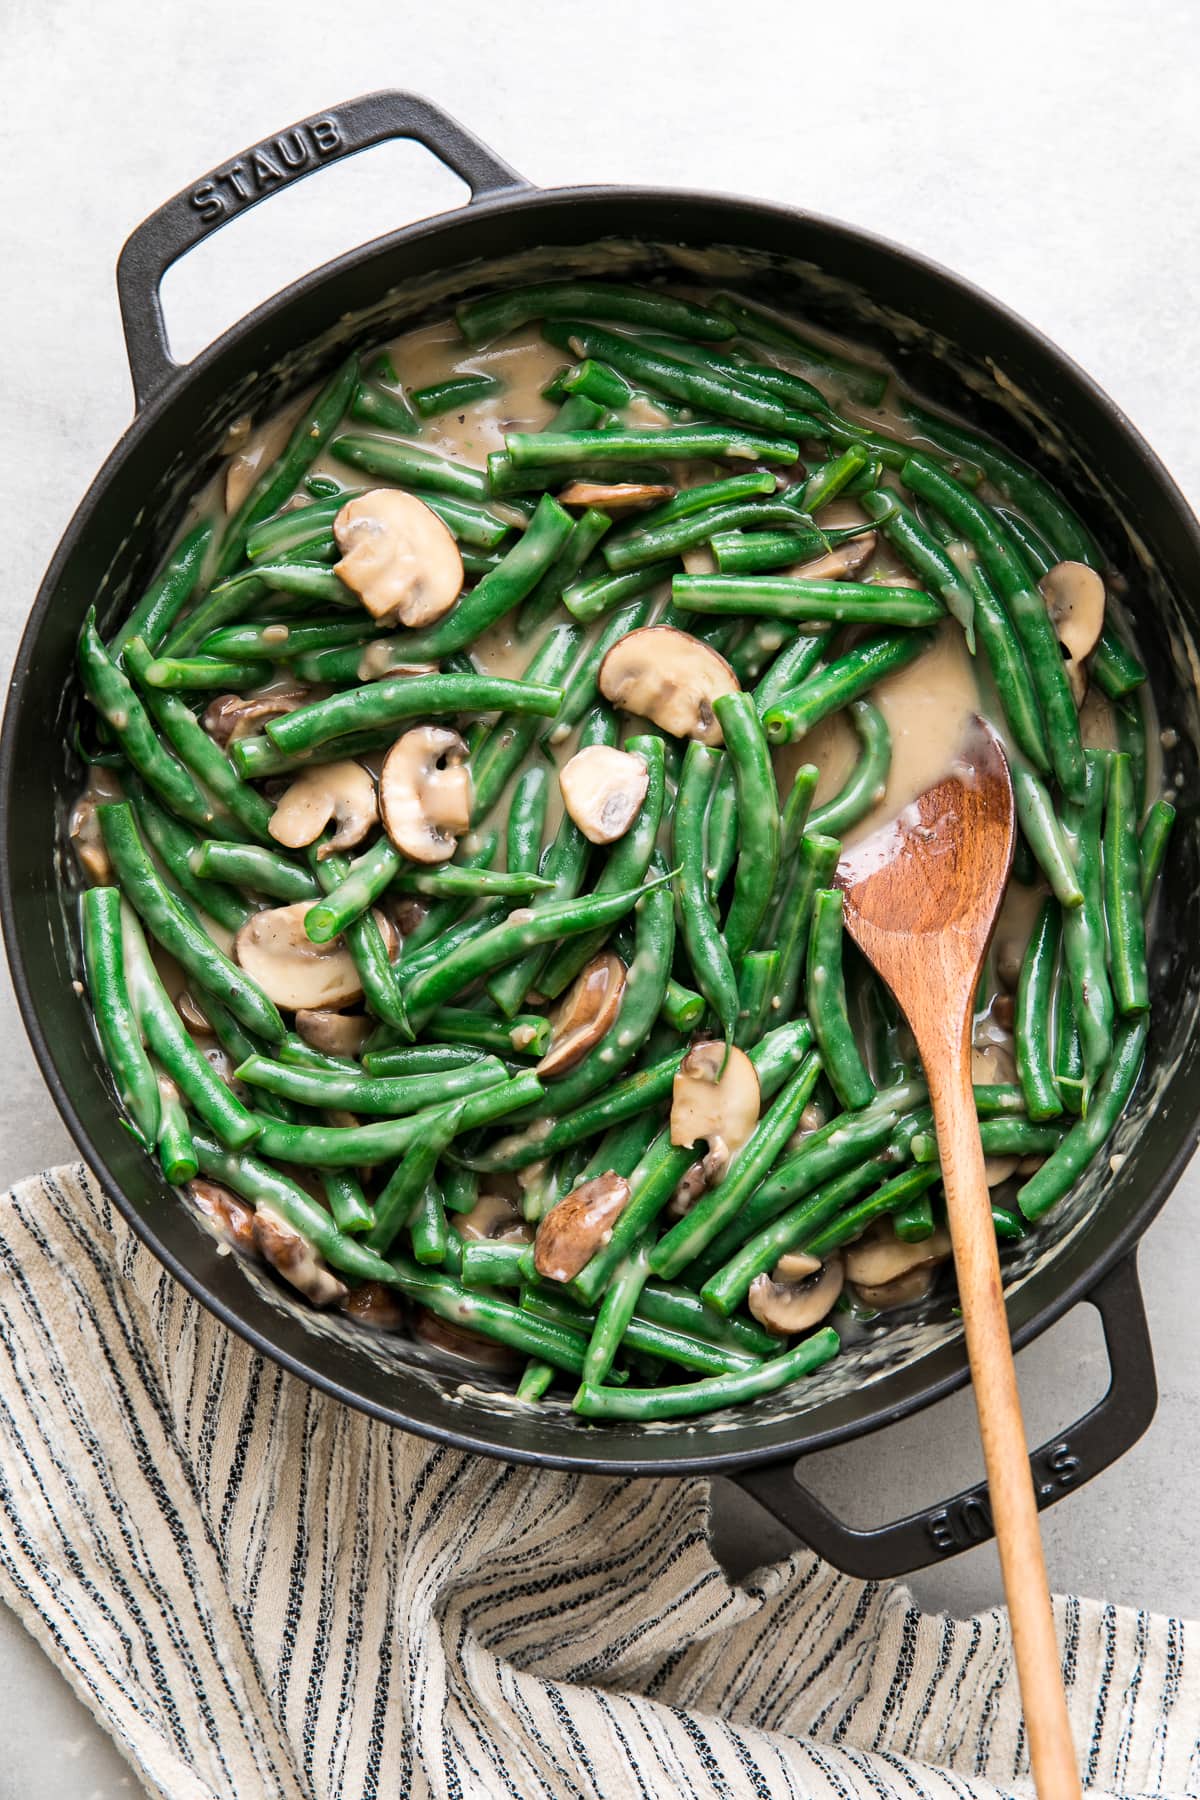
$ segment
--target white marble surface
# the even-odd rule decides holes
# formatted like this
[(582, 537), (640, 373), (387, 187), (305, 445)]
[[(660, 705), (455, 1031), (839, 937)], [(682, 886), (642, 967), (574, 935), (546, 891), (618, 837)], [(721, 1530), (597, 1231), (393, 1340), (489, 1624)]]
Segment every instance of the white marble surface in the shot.
[[(7, 319), (0, 337), (0, 441), (8, 508), (0, 651), (6, 662), (40, 574), (86, 483), (130, 415), (111, 269), (124, 234), (162, 198), (241, 146), (299, 117), (374, 86), (406, 85), (440, 100), (532, 179), (548, 185), (606, 179), (752, 193), (854, 220), (930, 253), (1012, 304), (1077, 357), (1132, 415), (1193, 497), (1200, 496), (1200, 362), (1195, 355), (1200, 243), (1190, 224), (1200, 122), (1187, 72), (1195, 67), (1193, 9), (1166, 1), (1012, 0), (1000, 11), (943, 0), (743, 11), (720, 0), (490, 5), (361, 0), (343, 16), (323, 0), (215, 0), (200, 10), (169, 0), (7, 0), (1, 148), (8, 181), (0, 233)], [(1147, 1238), (1141, 1259), (1164, 1393), (1154, 1428), (1124, 1462), (1046, 1517), (1048, 1556), (1055, 1586), (1194, 1615), (1200, 1611), (1200, 1536), (1191, 1477), (1200, 1456), (1200, 1323), (1195, 1298), (1195, 1169)], [(415, 148), (401, 145), (332, 172), (241, 220), (171, 280), (167, 304), (181, 355), (302, 269), (394, 224), (455, 202), (457, 186)], [(0, 1687), (8, 1703), (0, 1800), (109, 1799), (138, 1785), (13, 1619), (0, 1614)], [(870, 1443), (823, 1458), (813, 1483), (858, 1522), (879, 1518), (978, 1474), (965, 1396)], [(71, 1154), (5, 991), (0, 1053), (0, 1181)], [(1105, 1382), (1098, 1335), (1085, 1317), (1021, 1359), (1032, 1429), (1047, 1432), (1066, 1422), (1064, 1396), (1094, 1398)], [(982, 1550), (916, 1580), (922, 1602), (961, 1611), (995, 1600), (999, 1584), (992, 1552)], [(786, 1548), (786, 1539), (750, 1504), (721, 1496), (719, 1540), (739, 1567)]]

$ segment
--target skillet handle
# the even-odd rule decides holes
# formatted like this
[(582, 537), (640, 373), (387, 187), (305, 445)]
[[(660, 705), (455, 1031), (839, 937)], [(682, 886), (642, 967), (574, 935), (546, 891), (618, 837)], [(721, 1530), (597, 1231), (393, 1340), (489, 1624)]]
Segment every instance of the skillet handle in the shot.
[(469, 186), (472, 199), (528, 187), (529, 183), (449, 115), (424, 98), (395, 89), (364, 95), (321, 114), (306, 118), (240, 153), (164, 203), (129, 235), (116, 266), (119, 301), (137, 408), (143, 408), (179, 370), (169, 351), (159, 287), (168, 267), (209, 234), (288, 184), (353, 154), (392, 139), (412, 139), (422, 144)]
[[(1156, 1408), (1157, 1388), (1152, 1350), (1136, 1265), (1136, 1251), (1130, 1252), (1084, 1297), (1100, 1314), (1110, 1368), (1110, 1385), (1102, 1400), (1077, 1423), (1030, 1454), (1038, 1509), (1047, 1507), (1103, 1470), (1125, 1453), (1147, 1429)], [(888, 1579), (946, 1559), (993, 1537), (993, 1529), (985, 1482), (889, 1525), (857, 1530), (835, 1517), (800, 1482), (801, 1463), (764, 1465), (737, 1472), (733, 1478), (822, 1557), (847, 1574), (869, 1579)]]

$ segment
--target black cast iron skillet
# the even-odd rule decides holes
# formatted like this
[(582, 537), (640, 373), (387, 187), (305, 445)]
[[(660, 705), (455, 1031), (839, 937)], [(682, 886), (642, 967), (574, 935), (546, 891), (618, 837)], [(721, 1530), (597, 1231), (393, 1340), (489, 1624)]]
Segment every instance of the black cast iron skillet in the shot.
[[(270, 1358), (334, 1396), (398, 1427), (510, 1460), (623, 1475), (730, 1473), (825, 1556), (848, 1571), (877, 1577), (915, 1568), (991, 1535), (983, 1486), (875, 1531), (852, 1531), (822, 1508), (797, 1480), (797, 1458), (891, 1423), (961, 1386), (968, 1377), (960, 1332), (944, 1295), (924, 1313), (851, 1345), (838, 1361), (796, 1390), (713, 1420), (653, 1429), (590, 1426), (557, 1407), (518, 1410), (414, 1345), (376, 1341), (311, 1314), (218, 1249), (124, 1129), (78, 993), (74, 908), (62, 896), (74, 876), (63, 833), (65, 805), (83, 777), (73, 744), (80, 697), (72, 653), (83, 614), (95, 598), (108, 624), (131, 602), (174, 534), (185, 498), (214, 465), (225, 426), (248, 406), (257, 411), (315, 378), (349, 347), (441, 313), (469, 291), (575, 269), (637, 277), (698, 271), (880, 347), (919, 391), (976, 418), (1050, 473), (1071, 495), (1129, 582), (1128, 602), (1164, 717), (1180, 738), (1168, 761), (1183, 812), (1165, 878), (1155, 958), (1155, 1022), (1147, 1073), (1115, 1144), (1119, 1169), (1103, 1163), (1007, 1266), (1013, 1339), (1022, 1346), (1081, 1300), (1100, 1310), (1112, 1385), (1093, 1411), (1032, 1457), (1042, 1503), (1048, 1504), (1121, 1456), (1149, 1424), (1157, 1400), (1153, 1363), (1135, 1265), (1136, 1244), (1194, 1150), (1200, 1092), (1195, 1022), (1200, 950), (1193, 924), (1200, 846), (1195, 829), (1197, 698), (1189, 635), (1200, 623), (1200, 536), (1186, 504), (1153, 454), (1108, 399), (1052, 345), (983, 294), (915, 255), (841, 224), (734, 198), (614, 188), (537, 191), (435, 106), (406, 94), (362, 97), (251, 148), (163, 206), (132, 235), (119, 260), (120, 299), (139, 412), (77, 512), (44, 580), (17, 657), (0, 752), (4, 810), (3, 923), (21, 1010), (44, 1075), (70, 1131), (115, 1204), (167, 1268), (214, 1313)], [(321, 165), (395, 136), (419, 140), (470, 185), (472, 202), (458, 212), (388, 235), (305, 277), (241, 322), (184, 369), (170, 360), (157, 290), (169, 264), (233, 215)]]

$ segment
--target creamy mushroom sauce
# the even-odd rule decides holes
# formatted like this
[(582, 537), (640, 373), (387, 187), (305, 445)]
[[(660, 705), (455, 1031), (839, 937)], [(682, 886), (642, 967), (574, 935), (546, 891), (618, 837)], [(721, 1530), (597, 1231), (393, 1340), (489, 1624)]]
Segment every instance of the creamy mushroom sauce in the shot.
[[(506, 431), (542, 431), (558, 407), (542, 391), (568, 358), (544, 341), (534, 323), (491, 347), (467, 348), (452, 320), (405, 332), (375, 347), (387, 354), (406, 393), (468, 373), (498, 377), (501, 389), (463, 408), (423, 421), (404, 441), (481, 469), (492, 451), (503, 450)], [(893, 746), (886, 783), (872, 809), (844, 835), (847, 845), (869, 834), (954, 767), (970, 717), (981, 710), (1008, 741), (1005, 724), (982, 658), (970, 657), (959, 625), (949, 618), (937, 628), (934, 643), (914, 663), (876, 684), (869, 697), (886, 718)], [(976, 1015), (974, 1074), (976, 1082), (1013, 1082), (1015, 1077), (1010, 994), (1046, 886), (1026, 887), (1012, 882), (1003, 903)], [(188, 506), (186, 521), (232, 515), (282, 447), (313, 394), (311, 388), (260, 422), (244, 415), (226, 435), (226, 460)], [(800, 743), (773, 752), (781, 803), (800, 764), (815, 763), (820, 771), (814, 806), (839, 793), (859, 758), (859, 743), (843, 713), (819, 723)], [(92, 805), (121, 795), (120, 780), (109, 769), (93, 768), (71, 814), (71, 834), (85, 881), (101, 879)], [(536, 640), (519, 639), (512, 614), (475, 641), (469, 653), (480, 672), (511, 678), (522, 676)], [(881, 405), (869, 408), (831, 387), (841, 413), (925, 450), (931, 447), (897, 407), (893, 380)], [(1093, 684), (1079, 712), (1084, 744), (1109, 749), (1117, 742), (1112, 706)], [(915, 587), (920, 585), (879, 534), (872, 556), (852, 577)], [(1154, 697), (1147, 685), (1142, 694), (1146, 725), (1146, 792), (1148, 800), (1164, 790)], [(543, 737), (523, 766), (550, 756), (560, 769), (578, 749), (578, 730)], [(375, 477), (359, 477), (325, 453), (307, 471), (344, 487), (388, 485)], [(680, 488), (717, 479), (743, 466), (693, 462), (675, 465), (671, 478)], [(174, 1001), (188, 1006), (188, 979), (170, 955), (151, 942), (153, 958)], [(840, 497), (821, 510), (822, 526), (865, 524), (867, 516), (852, 498)], [(640, 397), (623, 410), (631, 426), (670, 424), (658, 407)], [(804, 323), (804, 330), (833, 351), (863, 361), (861, 347)], [(558, 782), (550, 783), (544, 842), (551, 842), (564, 812)], [(264, 666), (264, 679), (250, 695), (269, 694), (292, 684), (286, 668)], [(694, 574), (715, 569), (711, 552), (702, 548), (684, 552), (683, 563)], [(854, 1308), (835, 1322), (849, 1345), (864, 1334)], [(215, 943), (229, 954), (235, 935), (205, 914), (201, 916)], [(519, 1200), (521, 1177), (487, 1177), (498, 1193)], [(206, 1055), (227, 1078), (233, 1069), (221, 1048), (202, 1038)], [(467, 1385), (462, 1396), (509, 1405), (509, 1395)], [(322, 1194), (313, 1170), (292, 1169), (293, 1178), (319, 1199)], [(974, 553), (959, 542), (947, 551), (964, 570)], [(311, 1288), (332, 1274), (322, 1265), (304, 1273)], [(636, 733), (646, 722), (624, 714), (622, 737)], [(648, 623), (654, 624), (670, 596), (665, 582)], [(459, 837), (459, 853), (478, 847), (478, 836), (469, 832)], [(360, 759), (377, 778), (384, 752)], [(362, 680), (390, 671), (372, 667), (369, 656), (359, 672)], [(770, 573), (823, 573), (802, 563)], [(505, 869), (503, 831), (493, 869)], [(673, 291), (701, 300), (704, 295), (679, 283)], [(663, 849), (669, 847), (669, 807), (664, 810)], [(770, 351), (777, 366), (790, 367), (787, 354)], [(983, 499), (998, 498), (985, 480), (978, 492)], [(321, 1328), (339, 1333), (343, 1328), (331, 1318)], [(904, 1329), (896, 1337), (897, 1355), (903, 1355)], [(638, 515), (617, 511), (617, 524)], [(821, 1123), (818, 1110), (803, 1128)], [(1110, 592), (1109, 610), (1121, 619)]]

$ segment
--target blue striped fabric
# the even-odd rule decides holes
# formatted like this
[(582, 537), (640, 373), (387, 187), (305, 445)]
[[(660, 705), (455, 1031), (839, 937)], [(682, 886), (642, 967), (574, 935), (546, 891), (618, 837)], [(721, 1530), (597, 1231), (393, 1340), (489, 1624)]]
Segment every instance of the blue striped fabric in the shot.
[[(843, 1578), (804, 1550), (732, 1588), (708, 1549), (706, 1482), (633, 1482), (529, 1471), (432, 1447), (348, 1412), (262, 1361), (187, 1298), (128, 1232), (81, 1166), (26, 1181), (0, 1203), (0, 1592), (124, 1750), (149, 1790), (176, 1800), (351, 1800), (432, 1795), (449, 1800), (742, 1800), (936, 1800), (1029, 1791), (1004, 1615), (961, 1622), (918, 1614), (904, 1590)], [(1073, 1726), (1090, 1788), (1127, 1795), (1200, 1794), (1200, 1676), (1189, 1652), (1197, 1628), (1087, 1601), (1057, 1602)]]

